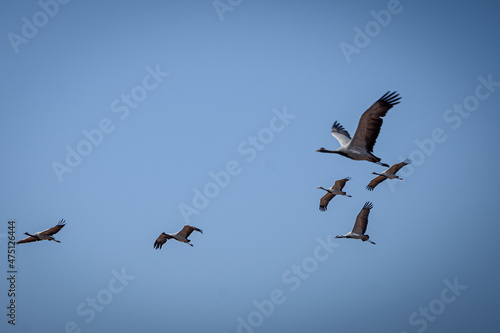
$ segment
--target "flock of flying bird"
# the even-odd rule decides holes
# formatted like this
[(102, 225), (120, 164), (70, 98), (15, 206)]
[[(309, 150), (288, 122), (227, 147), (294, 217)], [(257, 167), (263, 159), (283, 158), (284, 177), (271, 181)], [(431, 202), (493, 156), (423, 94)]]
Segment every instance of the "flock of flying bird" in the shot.
[[(373, 148), (380, 131), (383, 121), (382, 119), (393, 106), (399, 103), (400, 98), (397, 92), (388, 91), (367, 110), (361, 116), (355, 133), (352, 138), (340, 123), (335, 121), (330, 132), (339, 142), (341, 146), (337, 150), (318, 149), (317, 152), (338, 154), (354, 160), (365, 160), (389, 168), (381, 173), (372, 172), (378, 177), (373, 178), (365, 188), (372, 192), (376, 186), (387, 179), (403, 179), (396, 175), (397, 171), (412, 161), (408, 159), (391, 166), (381, 162), (381, 159), (373, 155)], [(364, 242), (368, 241), (374, 244), (365, 233), (367, 228), (369, 211), (373, 208), (373, 204), (367, 201), (356, 218), (353, 230), (344, 235), (337, 236), (334, 238), (345, 238), (360, 239)], [(170, 238), (193, 246), (188, 238), (194, 230), (203, 233), (201, 229), (186, 224), (178, 233), (161, 233), (153, 245), (154, 249), (160, 249)], [(317, 187), (327, 192), (321, 199), (319, 207), (320, 211), (326, 211), (329, 202), (337, 195), (351, 196), (342, 191), (350, 176), (342, 179), (337, 180), (333, 186), (329, 188)], [(60, 242), (52, 237), (65, 226), (65, 220), (61, 220), (56, 226), (33, 234), (25, 233), (28, 237), (17, 242), (17, 244), (46, 240)]]
[[(377, 177), (373, 178), (365, 188), (372, 192), (376, 186), (387, 179), (403, 179), (396, 175), (397, 171), (412, 161), (409, 159), (391, 166), (381, 162), (381, 159), (373, 155), (373, 148), (380, 131), (383, 121), (382, 119), (392, 107), (400, 102), (401, 97), (395, 92), (388, 91), (367, 110), (361, 116), (357, 128), (353, 137), (351, 137), (341, 124), (335, 121), (331, 129), (331, 133), (339, 142), (341, 147), (335, 150), (328, 150), (324, 148), (317, 149), (317, 152), (338, 154), (354, 160), (364, 160), (375, 163), (388, 168), (387, 170), (380, 173), (373, 172)], [(365, 233), (367, 228), (369, 212), (373, 208), (373, 204), (367, 201), (357, 216), (352, 230), (346, 234), (337, 236), (334, 238), (347, 238), (358, 239), (374, 244)], [(326, 211), (329, 202), (337, 195), (342, 195), (352, 197), (342, 190), (345, 185), (351, 178), (347, 177), (342, 179), (337, 180), (333, 186), (326, 189), (321, 186), (317, 188), (328, 192), (321, 198), (319, 208), (322, 211)]]
[[(168, 239), (174, 239), (186, 243), (191, 246), (193, 246), (188, 238), (193, 231), (197, 231), (203, 233), (201, 229), (191, 226), (185, 225), (181, 231), (172, 234), (163, 232), (157, 239), (154, 244), (154, 249), (161, 249)], [(61, 242), (51, 237), (62, 229), (65, 225), (65, 220), (62, 219), (57, 225), (48, 229), (41, 231), (37, 232), (32, 235), (27, 232), (23, 234), (30, 236), (17, 242), (17, 244), (33, 242), (44, 240), (53, 241), (60, 243)]]

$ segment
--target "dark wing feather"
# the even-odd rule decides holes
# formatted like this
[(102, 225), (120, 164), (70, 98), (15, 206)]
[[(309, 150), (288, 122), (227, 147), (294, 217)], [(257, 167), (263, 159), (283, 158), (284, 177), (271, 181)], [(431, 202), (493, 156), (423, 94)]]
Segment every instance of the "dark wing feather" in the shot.
[(61, 219), (63, 220), (59, 221), (57, 225), (51, 228), (45, 230), (41, 232), (41, 233), (52, 236), (53, 235), (60, 231), (65, 225), (65, 220)]
[(326, 211), (327, 209), (328, 204), (333, 197), (335, 197), (335, 195), (329, 192), (328, 192), (321, 198), (320, 203), (319, 209), (322, 211)]
[(389, 91), (378, 100), (366, 111), (361, 115), (357, 128), (350, 145), (355, 147), (359, 147), (365, 149), (369, 152), (373, 152), (373, 148), (380, 131), (383, 121), (382, 119), (391, 108), (398, 103), (401, 98), (396, 92), (391, 92)]
[(366, 202), (356, 218), (355, 224), (352, 230), (353, 233), (362, 234), (366, 232), (368, 221), (368, 216), (370, 211), (373, 207), (372, 203), (368, 201), (369, 202)]
[(38, 241), (40, 241), (40, 239), (36, 237), (31, 236), (29, 237), (28, 237), (17, 242), (17, 244), (33, 242)]
[(172, 238), (170, 237), (164, 233), (162, 233), (157, 239), (154, 244), (154, 248), (157, 249), (161, 249), (164, 244), (166, 243), (167, 239)]
[(352, 178), (348, 177), (345, 177), (347, 178), (341, 179), (336, 181), (333, 187), (333, 189), (340, 190), (342, 190), (346, 183), (348, 181)]
[(384, 176), (378, 176), (374, 178), (370, 181), (370, 182), (366, 187), (367, 190), (372, 191), (373, 191), (375, 187), (386, 179), (388, 178)]
[(178, 233), (184, 236), (187, 239), (189, 236), (193, 231), (197, 231), (201, 233), (203, 233), (203, 231), (202, 230), (195, 227), (189, 225), (185, 225), (181, 231)]
[(394, 174), (398, 171), (403, 167), (411, 163), (411, 161), (410, 159), (406, 159), (405, 161), (392, 165), (387, 171), (388, 172)]

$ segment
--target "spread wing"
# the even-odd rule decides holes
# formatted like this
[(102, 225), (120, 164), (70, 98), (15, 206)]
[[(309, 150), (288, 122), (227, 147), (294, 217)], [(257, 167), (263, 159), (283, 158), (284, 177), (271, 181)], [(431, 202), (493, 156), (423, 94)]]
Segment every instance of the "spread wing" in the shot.
[(333, 197), (335, 197), (335, 195), (329, 192), (328, 192), (321, 198), (320, 203), (319, 209), (322, 211), (326, 211), (327, 209), (328, 204)]
[(157, 239), (154, 244), (154, 248), (157, 249), (161, 249), (164, 244), (166, 243), (167, 239), (173, 238), (166, 235), (168, 234), (162, 233)]
[(53, 227), (45, 230), (41, 232), (39, 233), (41, 233), (52, 236), (53, 235), (60, 231), (65, 225), (65, 220), (61, 219), (56, 226)]
[(370, 210), (373, 208), (373, 205), (370, 201), (366, 202), (356, 218), (355, 224), (352, 230), (352, 233), (363, 234), (366, 232), (368, 222), (368, 218)]
[(39, 241), (41, 240), (36, 237), (31, 236), (29, 237), (28, 237), (17, 242), (17, 244), (33, 242), (38, 241)]
[(367, 190), (372, 191), (373, 191), (375, 187), (386, 179), (388, 177), (382, 176), (378, 176), (374, 178), (370, 181), (370, 182), (366, 187)]
[(349, 134), (344, 128), (341, 124), (336, 121), (335, 121), (331, 129), (331, 134), (338, 140), (342, 147), (348, 144), (351, 140), (351, 138)]
[(185, 225), (181, 231), (178, 234), (186, 238), (186, 240), (193, 231), (199, 231), (197, 232), (203, 233), (203, 231), (202, 230), (195, 227), (189, 225)]
[(403, 167), (406, 165), (411, 164), (412, 161), (410, 159), (406, 159), (405, 161), (393, 165), (386, 171), (389, 173), (395, 174), (398, 171)]
[(366, 111), (361, 116), (355, 133), (351, 141), (350, 147), (357, 147), (364, 150), (365, 149), (369, 152), (373, 152), (373, 148), (380, 131), (383, 121), (382, 119), (391, 108), (398, 103), (401, 98), (397, 92), (391, 92), (389, 91), (378, 100)]
[(348, 181), (352, 178), (348, 177), (345, 177), (347, 178), (341, 179), (336, 181), (333, 187), (333, 189), (340, 190), (342, 190), (346, 183)]

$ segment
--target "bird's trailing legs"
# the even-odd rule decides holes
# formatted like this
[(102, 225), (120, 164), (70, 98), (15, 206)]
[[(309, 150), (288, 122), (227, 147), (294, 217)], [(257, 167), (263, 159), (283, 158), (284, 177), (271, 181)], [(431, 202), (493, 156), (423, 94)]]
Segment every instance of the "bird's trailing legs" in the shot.
[(381, 162), (379, 160), (378, 162), (374, 162), (377, 164), (385, 167), (389, 167), (389, 165)]

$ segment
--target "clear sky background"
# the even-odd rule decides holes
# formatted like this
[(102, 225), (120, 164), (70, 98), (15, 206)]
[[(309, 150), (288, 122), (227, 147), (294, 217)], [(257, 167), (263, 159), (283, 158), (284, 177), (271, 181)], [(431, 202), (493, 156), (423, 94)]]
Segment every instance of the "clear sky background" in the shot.
[[(70, 1), (65, 4), (43, 1), (1, 1), (0, 7), (2, 89), (0, 133), (1, 220), (1, 332), (425, 332), (496, 332), (500, 273), (498, 262), (498, 161), (500, 84), (498, 2), (364, 1), (219, 1), (217, 9), (211, 1)], [(403, 100), (388, 112), (373, 152), (390, 165), (409, 157), (415, 162), (399, 172), (405, 181), (386, 181), (370, 193), (365, 187), (381, 166), (314, 151), (319, 148), (336, 149), (339, 144), (329, 133), (335, 119), (353, 135), (361, 114), (388, 90), (399, 92)], [(17, 239), (55, 225), (63, 217), (68, 223), (56, 236), (62, 243), (40, 242), (16, 246), (16, 326), (8, 325), (7, 221), (16, 221)], [(377, 245), (332, 237), (349, 232), (364, 202), (373, 201), (367, 233)], [(205, 230), (190, 236), (194, 247), (170, 240), (157, 252), (152, 245), (160, 233), (179, 231), (187, 223)], [(321, 189), (346, 176), (353, 177), (344, 188), (353, 198), (335, 197), (325, 213), (318, 210)]]

